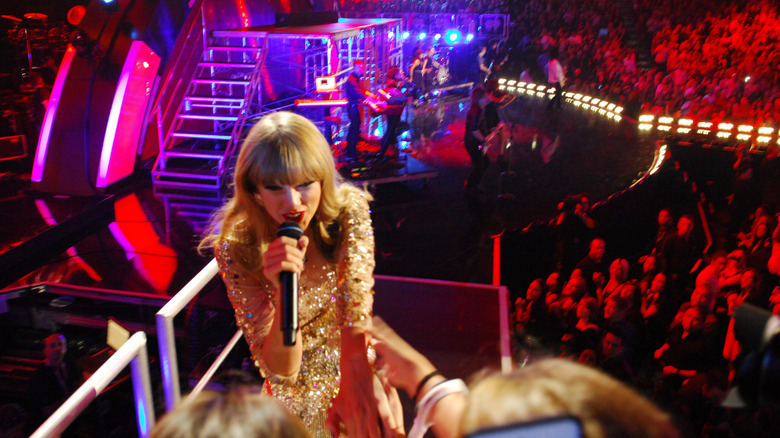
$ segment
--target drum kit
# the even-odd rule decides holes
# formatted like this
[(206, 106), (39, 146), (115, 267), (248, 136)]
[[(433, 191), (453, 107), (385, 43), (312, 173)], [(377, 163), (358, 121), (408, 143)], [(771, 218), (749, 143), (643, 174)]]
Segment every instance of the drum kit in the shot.
[(71, 27), (78, 25), (86, 12), (86, 7), (79, 5), (72, 8), (67, 15), (68, 22), (52, 22), (46, 14), (33, 12), (24, 14), (22, 18), (11, 15), (1, 15), (2, 19), (5, 23), (7, 41), (14, 52), (15, 57), (26, 58), (26, 62), (19, 60), (19, 64), (28, 64), (20, 68), (28, 73), (37, 67), (41, 67), (47, 54), (59, 59), (66, 49), (69, 42)]

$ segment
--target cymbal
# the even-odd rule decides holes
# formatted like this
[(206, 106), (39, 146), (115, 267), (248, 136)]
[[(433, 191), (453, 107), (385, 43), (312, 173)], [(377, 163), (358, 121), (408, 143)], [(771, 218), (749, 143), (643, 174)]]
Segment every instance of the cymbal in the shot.
[(29, 20), (44, 21), (48, 18), (48, 16), (44, 14), (40, 13), (28, 13), (24, 15), (25, 18)]
[(67, 14), (67, 20), (70, 24), (75, 26), (79, 25), (83, 18), (86, 13), (86, 8), (81, 5), (76, 5), (69, 10)]
[(21, 22), (23, 20), (19, 18), (14, 16), (8, 15), (0, 15), (0, 17), (13, 21), (17, 22)]

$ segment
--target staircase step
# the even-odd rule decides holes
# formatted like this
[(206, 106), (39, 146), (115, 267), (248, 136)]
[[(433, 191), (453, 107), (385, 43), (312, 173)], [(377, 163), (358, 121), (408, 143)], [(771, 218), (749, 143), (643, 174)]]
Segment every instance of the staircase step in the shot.
[(195, 95), (190, 96), (185, 96), (184, 99), (191, 102), (217, 102), (236, 103), (240, 103), (244, 101), (244, 98), (232, 97), (206, 96)]
[(227, 121), (236, 121), (239, 117), (235, 115), (203, 114), (188, 112), (186, 113), (181, 113), (177, 115), (177, 118), (183, 119), (194, 120), (204, 120)]
[[(183, 188), (177, 187), (168, 187), (164, 185), (155, 184), (153, 187), (154, 196), (166, 198), (169, 202), (192, 203), (192, 201), (197, 201), (205, 206), (218, 207), (222, 205), (223, 201), (219, 187), (212, 185), (204, 185), (200, 184), (196, 187), (187, 187)], [(168, 182), (166, 179), (161, 181)]]
[(198, 63), (198, 67), (215, 68), (233, 68), (252, 69), (256, 66), (254, 63), (248, 63), (226, 62), (219, 62), (203, 61)]
[(208, 47), (208, 50), (217, 51), (223, 51), (244, 52), (251, 51), (256, 52), (262, 49), (259, 47), (253, 47), (231, 46), (213, 45)]
[(230, 140), (231, 136), (230, 134), (221, 134), (210, 132), (184, 131), (175, 131), (170, 134), (172, 137), (183, 138), (198, 138), (202, 139), (223, 140)]
[(193, 78), (191, 82), (197, 84), (227, 85), (249, 85), (251, 81), (241, 80), (224, 79), (204, 78)]
[(175, 147), (165, 151), (166, 158), (171, 158), (175, 157), (182, 158), (215, 159), (222, 159), (224, 156), (224, 150), (204, 149), (193, 149), (181, 147)]

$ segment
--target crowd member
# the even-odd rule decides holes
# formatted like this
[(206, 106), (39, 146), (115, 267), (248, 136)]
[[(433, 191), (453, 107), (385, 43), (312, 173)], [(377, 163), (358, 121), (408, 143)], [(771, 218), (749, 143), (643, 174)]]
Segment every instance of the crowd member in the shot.
[[(264, 116), (252, 129), (243, 143), (237, 161), (234, 179), (235, 195), (220, 211), (209, 234), (201, 243), (201, 250), (214, 248), (222, 277), (235, 310), (236, 322), (243, 332), (255, 361), (275, 397), (300, 418), (314, 435), (325, 435), (327, 411), (332, 404), (329, 420), (334, 424), (342, 423), (350, 436), (378, 436), (379, 413), (373, 391), (375, 378), (368, 363), (365, 333), (373, 303), (374, 240), (368, 204), (370, 195), (343, 181), (337, 172), (327, 141), (313, 123), (301, 116), (285, 111)], [(280, 274), (283, 270), (299, 274), (300, 326), (293, 345), (288, 345), (283, 337)], [(296, 222), (304, 232), (298, 241), (288, 236), (276, 237), (280, 223)]]
[(278, 401), (267, 395), (253, 392), (240, 388), (235, 388), (227, 393), (209, 390), (204, 390), (195, 396), (186, 398), (157, 422), (151, 432), (150, 438), (205, 438), (212, 437), (241, 438), (247, 437), (262, 438), (306, 438), (311, 437), (301, 421), (286, 410)]
[(659, 254), (663, 257), (668, 275), (673, 282), (675, 288), (691, 285), (691, 273), (702, 256), (701, 249), (697, 240), (693, 234), (694, 224), (693, 216), (688, 215), (683, 215), (678, 220), (676, 233), (670, 235), (665, 239)]
[[(70, 396), (75, 392), (84, 381), (82, 371), (75, 360), (67, 351), (67, 341), (64, 335), (56, 333), (47, 337), (44, 341), (44, 361), (36, 367), (29, 381), (27, 395), (28, 418), (24, 429), (31, 434), (37, 428)], [(74, 425), (67, 431), (66, 436), (70, 436), (80, 426)]]
[[(685, 312), (679, 325), (675, 326), (667, 342), (654, 352), (654, 357), (658, 360), (663, 372), (665, 390), (677, 390), (682, 387), (686, 380), (695, 376), (699, 373), (706, 372), (714, 365), (714, 361), (717, 356), (714, 343), (703, 331), (707, 312), (704, 308), (697, 306), (690, 306)], [(670, 397), (669, 393), (661, 397)]]
[(583, 277), (586, 281), (588, 285), (589, 295), (596, 297), (596, 284), (602, 283), (607, 276), (608, 272), (607, 266), (604, 262), (604, 257), (606, 250), (606, 245), (603, 239), (598, 237), (591, 240), (589, 247), (588, 255), (579, 261), (575, 267), (581, 271)]

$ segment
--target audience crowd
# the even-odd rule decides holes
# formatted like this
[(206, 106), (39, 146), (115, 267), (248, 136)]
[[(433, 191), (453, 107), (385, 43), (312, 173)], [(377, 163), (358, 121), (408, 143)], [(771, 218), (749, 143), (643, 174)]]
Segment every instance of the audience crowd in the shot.
[[(549, 50), (557, 49), (567, 77), (565, 89), (602, 97), (621, 104), (633, 117), (641, 113), (691, 118), (697, 121), (724, 121), (773, 126), (780, 122), (780, 92), (776, 88), (780, 55), (773, 48), (780, 39), (780, 14), (775, 3), (765, 0), (738, 0), (734, 2), (716, 2), (697, 0), (682, 5), (671, 0), (635, 0), (632, 14), (638, 19), (636, 29), (625, 29), (625, 16), (617, 3), (604, 0), (502, 2), (491, 0), (424, 2), (400, 1), (358, 1), (344, 0), (341, 10), (361, 12), (468, 12), (510, 14), (510, 38), (503, 48), (510, 51), (508, 74), (523, 74), (538, 82), (545, 82)], [(633, 43), (627, 44), (629, 34), (634, 34)], [(649, 58), (639, 66), (637, 58)]]
[[(606, 230), (600, 228), (598, 216), (579, 195), (570, 196), (560, 207), (561, 212), (549, 225), (558, 237), (556, 261), (548, 276), (531, 281), (525, 294), (516, 300), (513, 317), (516, 338), (522, 355), (540, 351), (592, 365), (637, 389), (676, 415), (682, 429), (690, 436), (746, 436), (745, 431), (771, 430), (775, 434), (780, 425), (764, 411), (731, 411), (721, 406), (727, 390), (734, 382), (747, 353), (736, 340), (731, 316), (736, 308), (746, 302), (780, 315), (780, 228), (774, 204), (736, 203), (740, 183), (737, 179), (730, 195), (731, 204), (720, 204), (703, 193), (694, 193), (675, 211), (665, 208), (658, 212), (655, 237), (643, 251), (626, 259), (626, 255), (610, 253)], [(703, 198), (706, 222), (715, 242), (708, 246), (702, 231), (704, 223), (695, 206)], [(766, 171), (777, 166), (776, 148), (772, 148), (762, 163), (752, 163), (757, 169)], [(735, 204), (751, 209), (742, 212), (734, 211)], [(575, 242), (589, 242), (589, 246), (581, 249)], [(734, 172), (739, 172), (740, 160), (735, 159)], [(725, 218), (745, 218), (726, 223)], [(757, 201), (769, 199), (758, 195)]]

